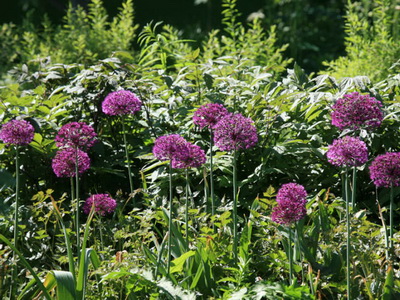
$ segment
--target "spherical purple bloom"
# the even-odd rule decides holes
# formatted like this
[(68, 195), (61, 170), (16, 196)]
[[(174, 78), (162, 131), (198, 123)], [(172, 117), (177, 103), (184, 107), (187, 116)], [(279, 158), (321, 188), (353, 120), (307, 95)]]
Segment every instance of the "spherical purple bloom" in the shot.
[(133, 93), (127, 90), (118, 90), (120, 91), (115, 91), (108, 94), (104, 100), (102, 104), (102, 110), (105, 114), (110, 115), (120, 115), (133, 114), (140, 110), (142, 103), (138, 97)]
[(400, 186), (400, 152), (389, 152), (378, 156), (374, 159), (369, 168), (370, 172), (370, 177), (371, 179), (377, 187), (391, 187), (391, 186), (395, 187)]
[(382, 105), (381, 102), (368, 95), (363, 95), (356, 92), (345, 95), (336, 102), (333, 106), (333, 111), (331, 114), (332, 120), (332, 124), (342, 130), (346, 128), (355, 130), (364, 127), (368, 128), (379, 127), (383, 119), (383, 114), (381, 110)]
[(109, 195), (105, 194), (94, 194), (87, 198), (83, 206), (83, 210), (85, 214), (89, 214), (91, 210), (93, 205), (96, 213), (102, 216), (105, 216), (106, 214), (110, 214), (114, 212), (117, 205), (116, 200), (112, 199)]
[(186, 144), (188, 143), (183, 137), (178, 134), (172, 134), (159, 137), (156, 140), (153, 147), (153, 155), (158, 159), (162, 161), (174, 159), (177, 153), (181, 153), (182, 151), (186, 151), (187, 146)]
[(0, 138), (4, 143), (16, 145), (27, 145), (33, 140), (34, 136), (34, 129), (32, 125), (28, 121), (24, 120), (12, 120), (2, 125), (0, 132)]
[(57, 147), (65, 148), (66, 147), (72, 147), (82, 149), (86, 149), (92, 147), (97, 141), (97, 135), (94, 131), (93, 127), (92, 127), (84, 122), (72, 122), (62, 126), (57, 135), (55, 139)]
[(187, 142), (185, 146), (178, 152), (175, 152), (175, 154), (172, 160), (172, 168), (178, 168), (182, 169), (187, 168), (194, 168), (199, 167), (206, 162), (206, 156), (204, 150), (202, 149), (197, 145)]
[(287, 201), (295, 203), (300, 203), (305, 206), (306, 202), (307, 192), (303, 186), (295, 183), (288, 183), (282, 185), (277, 194), (276, 201), (279, 203), (287, 202)]
[(72, 148), (66, 148), (58, 151), (52, 161), (52, 166), (53, 170), (57, 177), (74, 177), (76, 173), (75, 170), (76, 163), (76, 159), (78, 159), (78, 173), (81, 174), (90, 168), (90, 159), (87, 153), (81, 150)]
[(360, 166), (366, 163), (368, 159), (368, 150), (366, 144), (358, 138), (354, 137), (346, 136), (342, 138), (334, 140), (332, 144), (328, 148), (327, 155), (328, 161), (332, 164), (336, 166), (343, 167)]
[(300, 220), (305, 217), (306, 213), (306, 207), (305, 209), (307, 193), (302, 185), (294, 183), (290, 183), (288, 184), (284, 184), (278, 192), (276, 200), (277, 200), (278, 205), (274, 207), (271, 216), (272, 220), (276, 223), (286, 225), (290, 225)]
[(247, 149), (252, 147), (256, 144), (258, 140), (256, 127), (253, 125), (253, 121), (249, 118), (247, 118), (240, 114), (228, 114), (221, 119), (214, 127), (214, 143), (219, 149), (223, 151), (227, 151), (243, 149)]
[(202, 130), (205, 126), (211, 129), (216, 125), (218, 121), (226, 115), (229, 114), (227, 110), (223, 105), (215, 103), (209, 103), (204, 105), (203, 105), (194, 112), (193, 120), (194, 124), (198, 125)]

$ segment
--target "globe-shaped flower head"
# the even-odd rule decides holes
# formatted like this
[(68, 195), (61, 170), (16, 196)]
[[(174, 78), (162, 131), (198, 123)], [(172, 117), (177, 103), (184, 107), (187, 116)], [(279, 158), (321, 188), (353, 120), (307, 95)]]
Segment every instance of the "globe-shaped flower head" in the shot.
[(93, 146), (97, 141), (97, 135), (94, 131), (93, 127), (83, 122), (72, 122), (62, 126), (57, 135), (55, 139), (57, 147), (65, 148), (70, 147), (82, 149), (87, 149)]
[(182, 169), (189, 168), (194, 168), (199, 167), (206, 162), (206, 158), (205, 153), (199, 146), (188, 142), (186, 143), (179, 152), (175, 152), (175, 154), (172, 160), (172, 168), (178, 168)]
[(370, 177), (371, 179), (377, 187), (391, 187), (391, 186), (395, 187), (400, 186), (400, 152), (390, 152), (383, 154), (376, 157), (371, 164), (369, 169), (370, 171)]
[(3, 125), (0, 130), (0, 138), (3, 142), (7, 144), (18, 145), (27, 145), (33, 140), (34, 136), (34, 128), (30, 123), (25, 120), (11, 120)]
[(349, 167), (360, 166), (366, 163), (368, 159), (368, 150), (366, 144), (358, 138), (354, 137), (346, 136), (342, 138), (334, 140), (332, 144), (328, 146), (327, 157), (329, 162), (333, 165), (341, 167)]
[(110, 115), (122, 115), (133, 114), (140, 110), (142, 103), (138, 97), (133, 93), (127, 90), (118, 90), (120, 91), (115, 91), (108, 94), (104, 100), (102, 104), (102, 110), (105, 114)]
[(274, 222), (285, 225), (290, 225), (300, 220), (305, 217), (306, 213), (306, 207), (305, 209), (307, 193), (302, 185), (294, 183), (287, 183), (289, 184), (284, 184), (278, 192), (276, 200), (277, 200), (278, 205), (274, 207), (272, 213), (271, 217)]
[(158, 159), (162, 161), (169, 160), (173, 160), (178, 153), (182, 153), (183, 151), (187, 151), (187, 147), (186, 144), (188, 143), (183, 137), (178, 134), (171, 134), (169, 135), (161, 136), (157, 138), (154, 144), (153, 149), (153, 155)]
[(333, 106), (333, 111), (331, 114), (332, 124), (342, 130), (346, 128), (356, 130), (363, 127), (367, 128), (380, 127), (383, 118), (383, 114), (381, 110), (382, 103), (369, 95), (363, 95), (356, 92), (345, 95), (336, 102)]
[(94, 194), (87, 198), (82, 208), (85, 214), (89, 214), (92, 207), (94, 204), (95, 213), (96, 213), (102, 216), (113, 213), (115, 210), (117, 205), (116, 200), (112, 199), (109, 195), (105, 194)]
[(214, 143), (219, 149), (223, 151), (227, 151), (243, 149), (247, 149), (252, 147), (256, 144), (258, 140), (256, 127), (253, 125), (253, 121), (249, 118), (247, 118), (240, 114), (228, 114), (221, 119), (214, 127)]
[(90, 159), (87, 153), (81, 150), (72, 148), (66, 148), (58, 151), (52, 161), (52, 166), (53, 170), (57, 177), (74, 177), (76, 173), (76, 160), (78, 160), (78, 173), (81, 174), (88, 170), (90, 166)]
[(198, 125), (202, 130), (204, 127), (208, 127), (209, 129), (213, 129), (213, 128), (221, 118), (228, 114), (227, 110), (223, 105), (215, 103), (210, 103), (203, 105), (198, 109), (194, 112), (193, 120), (194, 124)]

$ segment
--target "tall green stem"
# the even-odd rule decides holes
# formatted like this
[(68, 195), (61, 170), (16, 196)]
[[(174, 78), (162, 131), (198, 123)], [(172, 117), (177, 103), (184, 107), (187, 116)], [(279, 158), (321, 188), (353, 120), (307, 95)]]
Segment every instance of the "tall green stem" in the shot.
[[(18, 223), (19, 215), (19, 196), (20, 184), (19, 171), (20, 167), (19, 158), (19, 147), (17, 144), (15, 147), (16, 153), (15, 157), (16, 175), (16, 184), (15, 201), (14, 222), (14, 245), (15, 249), (18, 249), (19, 221)], [(16, 292), (16, 282), (18, 273), (17, 264), (15, 263), (13, 270), (12, 278), (11, 293), (11, 298), (12, 300), (15, 296)], [(13, 257), (15, 262), (17, 256), (15, 252), (14, 251)]]
[(350, 232), (351, 234), (350, 225), (349, 205), (348, 188), (348, 170), (346, 167), (345, 174), (345, 190), (346, 200), (346, 221), (347, 233), (346, 254), (346, 265), (347, 271), (346, 275), (347, 283), (347, 299), (351, 299), (351, 295), (350, 276), (350, 254), (351, 256), (350, 249)]
[(172, 166), (170, 161), (169, 166), (169, 215), (168, 234), (168, 245), (167, 264), (167, 270), (168, 276), (170, 273), (171, 253), (172, 233), (172, 201), (173, 197), (172, 184)]
[(129, 156), (127, 140), (126, 136), (125, 119), (126, 118), (122, 118), (123, 135), (125, 150), (126, 159), (127, 163), (128, 171), (128, 175), (130, 187), (130, 192), (132, 195), (134, 190), (133, 187), (133, 181), (132, 176), (130, 163)]
[(76, 213), (75, 217), (76, 227), (77, 249), (77, 258), (79, 262), (80, 254), (80, 228), (79, 211), (80, 207), (79, 192), (79, 167), (78, 152), (78, 148), (76, 148), (75, 161), (75, 181), (76, 201)]
[(186, 192), (185, 211), (185, 221), (186, 225), (185, 228), (186, 242), (187, 250), (189, 250), (189, 233), (188, 229), (189, 223), (188, 213), (189, 199), (189, 179), (188, 170), (186, 167), (185, 171), (186, 183)]
[[(211, 198), (211, 215), (214, 216), (215, 214), (215, 202), (214, 191), (213, 172), (213, 131), (214, 130), (210, 129), (210, 150), (209, 154), (210, 166), (210, 180)], [(214, 225), (213, 223), (213, 227), (214, 229)]]
[(234, 260), (236, 264), (238, 260), (237, 246), (238, 242), (238, 232), (237, 225), (238, 227), (237, 221), (238, 223), (237, 216), (237, 161), (236, 163), (237, 157), (237, 153), (236, 148), (233, 153), (233, 248)]
[(394, 193), (393, 184), (391, 184), (390, 189), (390, 224), (389, 246), (390, 260), (394, 259), (393, 258), (393, 219), (393, 213), (394, 197)]
[(288, 227), (289, 238), (288, 239), (288, 247), (289, 265), (289, 284), (291, 285), (293, 282), (293, 262), (292, 245), (292, 230), (290, 224)]
[(357, 168), (355, 167), (353, 167), (353, 176), (352, 180), (353, 178), (352, 185), (352, 207), (354, 213), (355, 205), (356, 193), (357, 183), (356, 176)]

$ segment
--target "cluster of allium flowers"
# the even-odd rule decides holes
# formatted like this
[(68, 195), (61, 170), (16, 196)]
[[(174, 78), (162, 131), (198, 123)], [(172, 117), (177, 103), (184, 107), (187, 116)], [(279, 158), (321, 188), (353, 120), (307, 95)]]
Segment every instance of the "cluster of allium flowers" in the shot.
[(20, 145), (27, 145), (33, 140), (34, 136), (34, 129), (32, 125), (28, 121), (22, 120), (11, 120), (3, 125), (0, 130), (0, 138), (3, 142), (7, 144)]
[(78, 173), (81, 174), (90, 168), (90, 159), (87, 153), (81, 150), (72, 148), (66, 148), (58, 151), (52, 161), (52, 166), (53, 170), (57, 177), (74, 177), (76, 174), (76, 160), (78, 160)]
[(82, 149), (87, 149), (93, 146), (97, 141), (97, 135), (94, 131), (93, 127), (83, 122), (72, 122), (62, 126), (57, 135), (55, 139), (57, 147), (65, 148), (66, 147), (72, 147)]
[(228, 114), (221, 119), (214, 127), (214, 143), (219, 149), (223, 151), (227, 151), (243, 149), (247, 149), (252, 147), (256, 144), (258, 140), (256, 127), (253, 125), (253, 121), (249, 118), (247, 118), (240, 114)]
[(153, 149), (153, 155), (158, 159), (162, 161), (174, 159), (179, 152), (185, 151), (187, 142), (183, 137), (178, 134), (171, 134), (169, 135), (161, 136), (157, 138), (154, 144)]
[(188, 168), (194, 168), (199, 167), (206, 162), (206, 158), (204, 150), (202, 149), (197, 145), (187, 142), (185, 146), (179, 151), (181, 152), (176, 152), (175, 155), (172, 160), (172, 168), (181, 168), (179, 169)]
[(105, 114), (110, 115), (120, 115), (133, 114), (140, 110), (142, 103), (138, 97), (133, 93), (127, 90), (121, 90), (119, 91), (115, 91), (108, 94), (104, 100), (102, 104), (102, 110)]
[(276, 200), (277, 200), (278, 205), (274, 207), (272, 213), (271, 217), (274, 222), (285, 225), (290, 225), (300, 220), (305, 217), (306, 213), (306, 207), (305, 209), (307, 193), (302, 185), (294, 183), (287, 183), (289, 184), (284, 184), (278, 192)]
[(102, 216), (113, 213), (114, 212), (117, 205), (116, 200), (112, 199), (109, 195), (105, 194), (94, 194), (87, 198), (82, 208), (85, 214), (89, 214), (91, 210), (93, 205), (94, 205), (95, 213), (96, 213)]
[(368, 159), (368, 150), (366, 144), (358, 138), (354, 137), (346, 136), (342, 138), (334, 140), (332, 144), (328, 146), (327, 157), (329, 162), (333, 165), (341, 167), (349, 167), (360, 166), (366, 163)]
[(193, 122), (197, 125), (202, 129), (207, 126), (211, 130), (216, 125), (218, 121), (228, 114), (227, 110), (223, 105), (215, 103), (210, 103), (203, 105), (198, 109), (195, 112), (193, 118)]
[(383, 119), (383, 114), (381, 110), (382, 103), (369, 95), (363, 95), (356, 92), (345, 95), (336, 102), (333, 106), (333, 111), (331, 114), (332, 124), (342, 130), (347, 128), (355, 130), (364, 127), (368, 128), (379, 127)]
[(369, 168), (370, 174), (371, 179), (377, 187), (391, 187), (391, 186), (395, 187), (400, 186), (400, 152), (389, 152), (378, 156), (374, 159)]

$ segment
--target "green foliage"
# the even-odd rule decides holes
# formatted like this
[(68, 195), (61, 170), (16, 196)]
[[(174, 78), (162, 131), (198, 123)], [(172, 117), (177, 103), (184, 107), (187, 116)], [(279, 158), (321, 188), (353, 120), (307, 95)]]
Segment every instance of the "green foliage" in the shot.
[(337, 78), (352, 77), (359, 75), (368, 76), (372, 81), (376, 82), (384, 79), (390, 74), (396, 74), (399, 70), (398, 65), (398, 61), (400, 54), (400, 42), (398, 32), (398, 21), (399, 17), (397, 3), (396, 1), (385, 0), (376, 1), (371, 5), (369, 1), (357, 2), (348, 1), (345, 27), (346, 39), (345, 43), (346, 47), (346, 55), (325, 64), (328, 68), (329, 74)]
[[(398, 135), (400, 78), (392, 74), (376, 85), (366, 76), (348, 77), (340, 80), (328, 75), (310, 76), (295, 63), (293, 69), (286, 69), (289, 62), (282, 57), (283, 48), (276, 47), (275, 28), (266, 34), (257, 20), (247, 27), (240, 22), (235, 0), (225, 0), (223, 4), (223, 30), (211, 32), (206, 41), (196, 48), (170, 25), (148, 24), (137, 37), (140, 47), (135, 54), (123, 49), (106, 58), (112, 49), (103, 43), (95, 45), (103, 33), (110, 40), (126, 39), (134, 34), (124, 29), (132, 27), (126, 22), (108, 22), (100, 1), (92, 1), (88, 13), (80, 8), (68, 12), (62, 38), (79, 40), (81, 32), (85, 42), (77, 48), (71, 43), (60, 48), (71, 56), (61, 63), (43, 58), (23, 63), (13, 68), (11, 75), (14, 83), (0, 88), (0, 116), (2, 123), (17, 117), (29, 120), (36, 127), (34, 141), (21, 152), (21, 238), (20, 249), (12, 249), (11, 236), (15, 167), (13, 148), (0, 143), (0, 196), (5, 199), (1, 204), (0, 226), (6, 246), (0, 248), (1, 265), (12, 267), (10, 251), (19, 250), (23, 275), (28, 270), (39, 277), (33, 279), (20, 276), (17, 283), (20, 294), (28, 297), (37, 293), (37, 285), (45, 293), (57, 285), (60, 297), (96, 299), (277, 299), (344, 298), (346, 293), (345, 270), (346, 226), (341, 181), (342, 171), (329, 165), (325, 156), (328, 145), (341, 134), (330, 124), (331, 105), (346, 92), (357, 91), (371, 95), (382, 101), (385, 118), (381, 127), (373, 132), (362, 131), (361, 136), (369, 146), (371, 158), (386, 151), (398, 151)], [(371, 185), (367, 167), (359, 167), (357, 188), (358, 202), (353, 212), (351, 240), (354, 270), (352, 277), (355, 293), (365, 298), (379, 298), (398, 294), (397, 261), (391, 270), (385, 269), (384, 222), (387, 213), (376, 205), (376, 189)], [(90, 150), (91, 170), (81, 176), (83, 198), (92, 193), (108, 193), (118, 201), (117, 211), (109, 217), (87, 218), (80, 258), (72, 256), (76, 247), (69, 236), (80, 235), (70, 229), (77, 211), (67, 179), (56, 178), (51, 169), (51, 160), (56, 150), (54, 138), (58, 128), (71, 121), (84, 121), (94, 126), (100, 141)], [(199, 106), (211, 102), (223, 103), (228, 110), (251, 118), (257, 128), (259, 141), (256, 147), (238, 154), (239, 207), (238, 212), (239, 243), (236, 264), (232, 241), (232, 154), (210, 149), (208, 132), (200, 130), (192, 124), (193, 113)], [(214, 172), (217, 210), (211, 217), (208, 164), (189, 171), (191, 198), (189, 213), (189, 237), (184, 229), (185, 173), (179, 170), (173, 172), (172, 227), (168, 233), (168, 183), (167, 162), (156, 161), (152, 154), (153, 143), (158, 136), (177, 132), (209, 152), (214, 151)], [(297, 224), (292, 246), (287, 243), (288, 229), (271, 222), (270, 216), (278, 188), (287, 181), (303, 184), (309, 193), (306, 218)], [(127, 89), (136, 93), (143, 103), (142, 111), (126, 118), (127, 136), (134, 177), (134, 193), (129, 193), (120, 119), (102, 114), (101, 104), (107, 94), (118, 89)], [(289, 285), (287, 255), (289, 247), (293, 247), (295, 284)], [(167, 273), (167, 241), (172, 236), (172, 269)], [(34, 35), (26, 34), (26, 53), (30, 52), (37, 41)], [(379, 189), (378, 195), (383, 208), (387, 205), (389, 194)], [(128, 18), (130, 4), (129, 0), (121, 11)], [(84, 54), (82, 60), (73, 61), (77, 53)], [(0, 281), (9, 284), (9, 272)], [(0, 284), (0, 297), (7, 294)]]
[(14, 63), (26, 63), (32, 60), (41, 59), (49, 56), (54, 63), (79, 63), (87, 65), (92, 63), (98, 59), (109, 57), (114, 51), (126, 51), (131, 49), (133, 40), (138, 26), (134, 24), (134, 17), (133, 0), (128, 0), (123, 3), (118, 15), (110, 20), (101, 0), (92, 0), (88, 5), (87, 12), (82, 6), (74, 7), (70, 4), (61, 26), (52, 24), (46, 15), (40, 26), (36, 27), (31, 23), (26, 23), (26, 25), (18, 28), (11, 24), (2, 24), (0, 40), (4, 46), (0, 56), (1, 67), (0, 72), (4, 74)]

